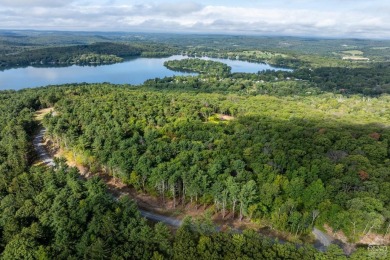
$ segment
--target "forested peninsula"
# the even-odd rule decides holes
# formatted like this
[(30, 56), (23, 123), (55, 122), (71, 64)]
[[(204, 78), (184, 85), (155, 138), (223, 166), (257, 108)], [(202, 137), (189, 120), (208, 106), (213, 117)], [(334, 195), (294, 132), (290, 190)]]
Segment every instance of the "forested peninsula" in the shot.
[(138, 44), (103, 42), (89, 44), (79, 45), (31, 48), (26, 50), (22, 50), (5, 55), (0, 55), (0, 69), (8, 69), (14, 67), (28, 66), (59, 65), (70, 65), (74, 64), (85, 65), (96, 65), (122, 62), (126, 58), (145, 56), (146, 57), (160, 57), (169, 56), (173, 53), (175, 49), (153, 44)]

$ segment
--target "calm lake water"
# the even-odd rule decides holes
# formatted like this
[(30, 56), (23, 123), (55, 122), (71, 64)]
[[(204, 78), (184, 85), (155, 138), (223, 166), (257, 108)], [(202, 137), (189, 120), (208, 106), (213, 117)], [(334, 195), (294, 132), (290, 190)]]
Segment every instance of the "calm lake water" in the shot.
[[(130, 84), (135, 85), (142, 84), (146, 79), (161, 78), (176, 75), (197, 75), (193, 73), (178, 72), (170, 70), (163, 66), (163, 63), (168, 60), (188, 58), (186, 56), (176, 55), (168, 58), (138, 58), (120, 63), (100, 66), (80, 66), (74, 65), (66, 67), (31, 67), (11, 69), (0, 72), (0, 90), (30, 88), (51, 85), (74, 83), (98, 83), (107, 82), (115, 84)], [(279, 68), (275, 68), (267, 64), (253, 63), (235, 60), (221, 59), (213, 59), (212, 60), (223, 62), (232, 67), (232, 72), (238, 72), (255, 73), (259, 71), (270, 69), (279, 70), (286, 70)]]

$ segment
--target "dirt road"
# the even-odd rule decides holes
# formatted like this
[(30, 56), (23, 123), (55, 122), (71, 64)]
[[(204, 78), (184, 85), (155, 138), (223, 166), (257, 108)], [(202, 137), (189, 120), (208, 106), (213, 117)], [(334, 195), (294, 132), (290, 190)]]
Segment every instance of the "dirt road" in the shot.
[(332, 243), (333, 239), (326, 234), (316, 228), (313, 228), (312, 234), (314, 235), (317, 241), (316, 240), (315, 246), (318, 250), (323, 251), (325, 251), (328, 246)]
[(40, 161), (41, 162), (46, 165), (51, 167), (55, 166), (54, 161), (51, 155), (47, 152), (44, 140), (44, 138), (43, 138), (46, 131), (46, 129), (45, 128), (41, 128), (38, 133), (34, 138), (33, 141), (33, 145), (39, 157)]

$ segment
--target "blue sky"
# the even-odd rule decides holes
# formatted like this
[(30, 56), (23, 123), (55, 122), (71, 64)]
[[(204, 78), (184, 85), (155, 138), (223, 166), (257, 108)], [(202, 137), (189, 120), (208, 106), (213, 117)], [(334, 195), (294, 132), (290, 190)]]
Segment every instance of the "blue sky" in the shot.
[(26, 29), (104, 31), (169, 32), (242, 34), (337, 37), (378, 38), (390, 38), (390, 0), (289, 0), (242, 0), (238, 1), (226, 0), (161, 1), (97, 0), (0, 0), (0, 29)]

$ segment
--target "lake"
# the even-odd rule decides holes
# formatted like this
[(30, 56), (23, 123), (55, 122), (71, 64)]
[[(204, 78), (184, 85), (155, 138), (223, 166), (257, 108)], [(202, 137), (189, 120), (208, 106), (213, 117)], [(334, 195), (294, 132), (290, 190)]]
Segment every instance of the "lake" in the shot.
[[(30, 88), (51, 85), (74, 83), (98, 83), (107, 82), (115, 84), (128, 84), (137, 85), (142, 84), (146, 79), (160, 78), (177, 75), (197, 75), (193, 73), (179, 72), (170, 70), (163, 66), (163, 63), (168, 60), (189, 58), (181, 55), (175, 55), (168, 58), (138, 58), (114, 64), (95, 66), (81, 66), (75, 65), (64, 67), (32, 67), (18, 68), (0, 71), (0, 90)], [(276, 68), (267, 64), (246, 62), (237, 60), (207, 58), (201, 59), (209, 59), (222, 62), (232, 67), (232, 72), (239, 72), (254, 73), (268, 69), (281, 70), (287, 70), (280, 68)]]

